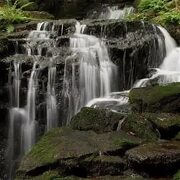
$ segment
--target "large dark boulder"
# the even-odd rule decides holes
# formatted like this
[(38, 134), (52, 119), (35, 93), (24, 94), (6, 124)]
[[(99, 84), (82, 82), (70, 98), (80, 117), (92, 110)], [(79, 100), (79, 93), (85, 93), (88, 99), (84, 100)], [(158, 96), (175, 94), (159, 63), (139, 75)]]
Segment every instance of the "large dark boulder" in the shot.
[(61, 177), (75, 175), (80, 177), (108, 175), (116, 175), (121, 173), (126, 167), (125, 162), (119, 157), (113, 157), (123, 155), (126, 150), (140, 144), (141, 140), (132, 136), (126, 134), (122, 132), (115, 132), (100, 134), (99, 135), (92, 131), (82, 131), (72, 130), (68, 128), (62, 128), (58, 129), (55, 129), (47, 133), (32, 149), (23, 159), (19, 168), (17, 172), (17, 177), (21, 177), (23, 179), (26, 177), (32, 178), (33, 176), (37, 176), (45, 172), (50, 170), (57, 169), (59, 174)]
[(132, 105), (132, 110), (134, 111), (143, 112), (147, 111), (148, 112), (162, 112), (179, 113), (180, 111), (180, 83), (174, 83), (170, 84), (162, 86), (157, 85), (152, 87), (138, 88), (132, 89), (130, 92), (129, 96), (131, 105)]
[(134, 148), (126, 152), (130, 165), (137, 170), (146, 172), (152, 176), (153, 175), (159, 176), (172, 175), (177, 171), (180, 166), (180, 143), (177, 141), (167, 141), (163, 142), (158, 142), (146, 144), (140, 146), (136, 148)]
[(159, 134), (156, 128), (154, 128), (152, 124), (146, 117), (141, 114), (137, 114), (133, 113), (134, 114), (129, 114), (124, 120), (121, 125), (121, 129), (124, 131), (128, 132), (129, 134), (133, 134), (133, 135), (141, 138), (145, 140), (146, 141), (154, 141), (158, 139), (159, 138)]
[(96, 132), (97, 133), (101, 133), (105, 132), (116, 131), (118, 127), (118, 124), (123, 120), (124, 116), (124, 115), (117, 113), (112, 112), (108, 110), (102, 109), (97, 109), (85, 107), (86, 108), (82, 108), (81, 111), (72, 118), (70, 126), (74, 129), (86, 131), (88, 130), (92, 130)]

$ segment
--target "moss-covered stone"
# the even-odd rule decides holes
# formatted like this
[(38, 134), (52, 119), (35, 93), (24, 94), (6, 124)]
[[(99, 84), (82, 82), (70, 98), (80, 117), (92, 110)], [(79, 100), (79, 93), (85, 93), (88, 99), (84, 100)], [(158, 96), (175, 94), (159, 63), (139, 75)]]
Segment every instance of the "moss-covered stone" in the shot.
[(157, 138), (166, 139), (170, 139), (175, 137), (180, 130), (180, 117), (178, 114), (160, 113), (135, 113), (127, 116), (125, 120), (123, 122), (121, 126), (122, 130), (127, 131), (125, 132), (133, 133), (134, 135), (147, 140), (156, 140)]
[[(33, 177), (26, 177), (26, 179), (39, 180), (50, 180), (62, 178), (59, 176), (59, 174), (57, 170), (51, 170), (49, 171), (48, 171), (39, 176), (35, 177), (31, 178)], [(22, 178), (18, 177), (18, 178), (15, 179), (17, 180), (22, 180), (23, 176)]]
[(50, 19), (54, 19), (54, 16), (51, 14), (47, 12), (43, 11), (26, 11), (27, 14), (31, 17), (35, 19), (43, 19), (47, 20)]
[(92, 176), (96, 177), (108, 175), (117, 175), (122, 174), (122, 173), (127, 167), (127, 166), (123, 159), (117, 156), (104, 155), (100, 155), (96, 157), (89, 157), (83, 160), (82, 165), (86, 167), (87, 167), (88, 171), (88, 176)]
[(148, 141), (157, 140), (159, 138), (159, 134), (156, 129), (152, 126), (151, 122), (148, 121), (146, 117), (141, 114), (129, 114), (123, 122), (122, 121), (121, 129), (127, 132), (136, 136), (144, 139)]
[(155, 129), (156, 127), (160, 133), (162, 139), (170, 139), (175, 137), (180, 130), (180, 115), (176, 114), (162, 113), (143, 113), (142, 116), (152, 123)]
[(175, 136), (175, 140), (179, 140), (180, 142), (180, 132), (177, 132), (179, 133)]
[[(68, 128), (58, 128), (60, 129), (55, 129), (46, 134), (32, 149), (23, 159), (17, 173), (17, 177), (36, 176), (50, 169), (55, 169), (58, 167), (62, 171), (58, 173), (62, 176), (73, 175), (77, 175), (73, 169), (77, 169), (77, 173), (79, 169), (83, 169), (81, 173), (89, 174), (90, 169), (83, 165), (84, 160), (88, 157), (97, 157), (101, 154), (107, 154), (105, 153), (111, 154), (120, 155), (128, 149), (140, 144), (141, 140), (132, 136), (126, 134), (122, 132), (114, 132), (102, 134), (97, 134), (92, 131), (82, 131), (72, 130)], [(108, 166), (113, 166), (110, 162)]]
[(180, 178), (180, 171), (179, 169), (175, 175), (174, 174), (173, 180), (179, 180)]
[(180, 143), (177, 141), (166, 141), (164, 142), (158, 142), (145, 144), (134, 148), (126, 152), (127, 157), (131, 166), (132, 167), (140, 171), (144, 171), (149, 174), (152, 175), (162, 175), (160, 176), (172, 175), (173, 173), (174, 172), (178, 170), (180, 163)]
[(132, 110), (135, 111), (142, 112), (146, 111), (153, 112), (180, 112), (180, 83), (173, 83), (163, 86), (157, 86), (141, 88), (136, 88), (131, 90), (129, 95), (131, 106), (132, 104)]
[(116, 113), (106, 110), (102, 109), (98, 109), (90, 108), (84, 107), (86, 108), (82, 108), (80, 112), (72, 118), (71, 125), (71, 126), (73, 129), (82, 130), (92, 130), (98, 133), (108, 132), (112, 131), (116, 131), (118, 126), (119, 121), (123, 119), (124, 117), (122, 114)]

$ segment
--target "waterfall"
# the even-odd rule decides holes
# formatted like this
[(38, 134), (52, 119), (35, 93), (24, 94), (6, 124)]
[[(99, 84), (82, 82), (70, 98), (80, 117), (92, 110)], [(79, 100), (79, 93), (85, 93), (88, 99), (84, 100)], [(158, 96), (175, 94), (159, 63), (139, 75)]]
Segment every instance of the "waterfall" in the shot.
[[(176, 43), (175, 41), (170, 35), (167, 31), (167, 30), (162, 27), (158, 27), (162, 33), (164, 37), (164, 41), (166, 49), (166, 56), (163, 61), (159, 68), (153, 68), (150, 76), (151, 77), (138, 80), (133, 86), (132, 88), (145, 87), (154, 83), (161, 84), (161, 85), (174, 82), (180, 82), (180, 48), (176, 47)], [(128, 95), (129, 91), (123, 91), (127, 93), (125, 97), (123, 93), (124, 92), (116, 92), (120, 95), (116, 97), (111, 96), (111, 94), (102, 98), (98, 98), (94, 99), (87, 104), (86, 106), (90, 107), (107, 108), (116, 111), (116, 107), (120, 107), (120, 109), (122, 109), (124, 105), (128, 105)], [(158, 36), (157, 35), (160, 49), (159, 50), (161, 51), (155, 54), (155, 56), (159, 56), (154, 58), (156, 59), (162, 55), (163, 51), (163, 44), (162, 39)], [(154, 30), (156, 34), (156, 29), (154, 25)]]
[[(38, 23), (36, 30), (30, 32), (27, 38), (27, 41), (25, 45), (26, 51), (27, 56), (31, 57), (33, 62), (33, 67), (31, 71), (27, 86), (27, 97), (25, 101), (26, 105), (22, 104), (20, 100), (21, 96), (20, 89), (21, 91), (21, 77), (22, 79), (21, 60), (15, 60), (13, 64), (14, 73), (13, 80), (13, 84), (10, 90), (12, 100), (12, 107), (9, 112), (10, 115), (9, 120), (8, 149), (7, 158), (9, 169), (8, 178), (11, 179), (13, 178), (15, 174), (14, 170), (15, 170), (18, 163), (22, 156), (30, 150), (37, 140), (37, 133), (36, 131), (38, 122), (37, 119), (37, 115), (36, 111), (37, 107), (36, 101), (37, 97), (37, 91), (39, 88), (39, 76), (41, 69), (40, 59), (41, 59), (44, 48), (50, 49), (55, 47), (55, 40), (50, 38), (51, 34), (54, 34), (54, 26), (47, 22), (45, 23)], [(45, 119), (47, 120), (47, 130), (50, 130), (52, 128), (57, 127), (58, 123), (57, 122), (58, 118), (56, 96), (55, 88), (56, 74), (56, 68), (53, 59), (56, 56), (49, 58), (51, 62), (47, 65), (48, 67), (48, 71), (46, 103), (46, 115)], [(18, 56), (18, 51), (17, 54), (14, 56)]]
[(56, 67), (57, 66), (53, 65), (52, 58), (51, 60), (51, 65), (48, 70), (48, 77), (47, 94), (47, 98), (46, 102), (47, 106), (47, 130), (51, 130), (49, 129), (54, 128), (58, 126), (58, 118), (57, 107), (56, 96), (55, 89), (56, 73)]
[(176, 47), (176, 43), (175, 41), (170, 35), (167, 31), (167, 30), (162, 27), (158, 27), (161, 31), (164, 36), (165, 40), (166, 52), (166, 56), (163, 61), (159, 68), (155, 68), (154, 71), (150, 77), (151, 78), (146, 78), (142, 79), (135, 83), (134, 88), (139, 87), (144, 87), (151, 84), (151, 83), (164, 84), (175, 82), (180, 82), (180, 48), (178, 47)]
[(164, 36), (165, 40), (166, 52), (166, 56), (168, 56), (170, 52), (176, 48), (176, 46), (177, 46), (175, 41), (170, 35), (166, 29), (160, 26), (158, 26), (158, 27)]
[(102, 40), (97, 38), (93, 36), (82, 34), (85, 28), (85, 26), (78, 23), (76, 25), (76, 32), (70, 40), (70, 48), (72, 52), (72, 55), (66, 59), (64, 73), (64, 85), (63, 89), (65, 100), (69, 101), (68, 102), (68, 124), (71, 119), (73, 115), (79, 111), (81, 107), (85, 106), (87, 102), (97, 97), (102, 97), (117, 89), (112, 83), (117, 77), (117, 68), (111, 61), (108, 53), (107, 48)]
[(33, 66), (33, 67), (29, 81), (28, 88), (27, 99), (26, 114), (26, 118), (23, 124), (22, 131), (22, 148), (24, 152), (24, 153), (30, 150), (32, 146), (33, 144), (34, 146), (36, 139), (35, 141), (35, 136), (36, 130), (35, 132), (36, 124), (36, 102), (35, 104), (36, 98), (36, 91), (38, 84), (38, 77), (36, 71), (36, 61)]
[(15, 61), (13, 65), (14, 65), (14, 91), (15, 95), (14, 93), (15, 100), (15, 104), (14, 102), (15, 107), (18, 107), (19, 109), (20, 101), (19, 103), (20, 99), (20, 95), (19, 97), (20, 91), (20, 82), (21, 84), (20, 77), (20, 72), (21, 74), (20, 69), (20, 64), (19, 63)]
[(123, 19), (127, 16), (133, 13), (134, 12), (134, 8), (132, 7), (124, 7), (123, 9), (119, 9), (119, 7), (117, 6), (111, 6), (113, 7), (108, 6), (103, 13), (102, 11), (99, 17), (99, 19)]

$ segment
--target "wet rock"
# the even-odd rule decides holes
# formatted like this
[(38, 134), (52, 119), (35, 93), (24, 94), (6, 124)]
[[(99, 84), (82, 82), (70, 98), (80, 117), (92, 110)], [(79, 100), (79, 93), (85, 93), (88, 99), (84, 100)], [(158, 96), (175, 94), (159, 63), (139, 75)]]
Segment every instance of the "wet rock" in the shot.
[(101, 109), (97, 109), (85, 107), (83, 108), (82, 108), (80, 112), (72, 118), (70, 127), (71, 126), (74, 129), (86, 131), (87, 130), (92, 130), (96, 132), (97, 133), (101, 133), (105, 132), (116, 131), (119, 123), (124, 117), (124, 115), (117, 113), (112, 112), (108, 110)]
[(169, 25), (166, 27), (168, 31), (171, 35), (176, 41), (179, 47), (180, 45), (180, 28), (177, 24), (177, 26), (173, 25)]
[(177, 132), (179, 133), (175, 136), (175, 140), (179, 140), (180, 142), (180, 132)]
[(38, 6), (40, 10), (44, 10), (49, 12), (53, 14), (57, 18), (70, 18), (75, 17), (78, 19), (82, 19), (87, 16), (87, 12), (97, 7), (101, 8), (101, 4), (122, 4), (123, 6), (128, 3), (132, 3), (131, 4), (135, 1), (133, 0), (118, 0), (114, 1), (110, 0), (90, 0), (92, 1), (86, 0), (56, 0), (51, 1), (47, 0), (43, 1), (39, 0), (36, 0)]
[(121, 129), (124, 131), (128, 132), (129, 134), (133, 134), (133, 135), (141, 138), (147, 141), (153, 141), (158, 139), (159, 138), (159, 134), (158, 132), (148, 120), (141, 114), (129, 114), (124, 120), (121, 125)]
[(152, 123), (154, 128), (157, 128), (160, 134), (161, 139), (169, 139), (173, 138), (177, 135), (180, 130), (180, 116), (177, 114), (159, 113), (158, 114), (152, 113), (144, 113), (146, 114), (142, 114), (142, 116)]
[(3, 58), (7, 56), (12, 54), (13, 52), (14, 54), (14, 48), (12, 44), (10, 43), (9, 42), (7, 38), (5, 37), (0, 37), (0, 58)]
[(180, 112), (180, 93), (179, 89), (180, 87), (180, 83), (174, 83), (163, 86), (157, 86), (141, 88), (136, 88), (131, 90), (129, 95), (131, 106), (132, 104), (132, 109), (133, 111), (144, 112), (165, 112), (176, 113)]
[[(72, 130), (68, 128), (61, 128), (59, 129), (55, 129), (46, 134), (33, 148), (23, 159), (17, 173), (19, 177), (20, 176), (36, 176), (42, 173), (51, 169), (61, 169), (61, 176), (75, 175), (80, 177), (93, 176), (99, 174), (101, 175), (114, 173), (115, 174), (124, 169), (123, 163), (121, 159), (115, 158), (110, 156), (122, 155), (128, 149), (140, 144), (141, 140), (132, 136), (130, 136), (122, 132), (114, 132), (102, 134), (97, 134), (91, 131), (78, 131)], [(116, 163), (117, 167), (123, 167), (114, 170), (113, 173), (112, 169)], [(98, 169), (98, 164), (106, 168)], [(107, 153), (109, 157), (103, 156), (101, 155), (106, 155)]]
[(178, 169), (180, 166), (180, 143), (177, 141), (167, 141), (163, 142), (157, 142), (145, 144), (138, 147), (132, 149), (126, 152), (127, 157), (131, 166), (132, 167), (137, 170), (142, 172), (143, 171), (147, 173), (152, 176), (152, 175), (161, 176), (171, 175), (175, 173)]

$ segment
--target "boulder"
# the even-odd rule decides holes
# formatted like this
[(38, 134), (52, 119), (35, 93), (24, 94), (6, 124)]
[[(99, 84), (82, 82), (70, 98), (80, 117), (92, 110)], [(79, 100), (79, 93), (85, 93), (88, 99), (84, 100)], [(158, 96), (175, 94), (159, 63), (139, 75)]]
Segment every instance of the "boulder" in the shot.
[(132, 167), (137, 170), (142, 172), (143, 171), (147, 173), (152, 176), (152, 175), (161, 176), (172, 175), (177, 171), (180, 166), (180, 143), (177, 141), (166, 141), (164, 142), (157, 142), (144, 144), (135, 148), (132, 149), (126, 152), (127, 157), (131, 167)]
[(97, 133), (101, 133), (105, 132), (116, 131), (119, 123), (124, 117), (124, 115), (118, 113), (112, 112), (108, 110), (102, 109), (97, 109), (85, 107), (81, 109), (81, 111), (72, 118), (70, 126), (74, 129), (86, 131), (88, 130), (92, 130), (96, 132)]
[(133, 133), (134, 135), (147, 140), (157, 140), (158, 138), (165, 139), (171, 139), (175, 137), (178, 133), (180, 130), (180, 117), (178, 114), (160, 113), (131, 113), (133, 114), (129, 114), (122, 123), (121, 125), (121, 129), (132, 134)]
[[(79, 177), (83, 177), (101, 175), (106, 175), (111, 174), (116, 175), (123, 171), (125, 167), (124, 163), (121, 158), (116, 158), (112, 156), (119, 156), (123, 155), (126, 150), (140, 144), (141, 140), (132, 136), (126, 134), (122, 132), (115, 132), (100, 134), (99, 135), (92, 131), (82, 131), (72, 130), (68, 128), (58, 128), (60, 129), (55, 129), (49, 132), (45, 135), (42, 138), (23, 159), (17, 172), (17, 177), (25, 178), (27, 176), (37, 176), (47, 171), (55, 169), (61, 169), (58, 171), (61, 177), (74, 175)], [(98, 166), (103, 167), (99, 169)], [(112, 171), (113, 167), (115, 169)], [(108, 154), (108, 156), (105, 155)]]
[(180, 142), (180, 132), (177, 132), (179, 133), (175, 136), (175, 140), (179, 140)]
[(138, 112), (162, 112), (179, 113), (180, 111), (180, 83), (173, 83), (171, 84), (170, 84), (162, 86), (157, 85), (152, 87), (139, 88), (135, 88), (131, 90), (129, 95), (131, 106), (132, 104), (132, 110)]
[(121, 129), (124, 131), (128, 132), (129, 134), (133, 134), (133, 135), (141, 138), (147, 141), (153, 141), (158, 139), (159, 138), (159, 134), (157, 130), (153, 126), (151, 122), (147, 120), (147, 118), (141, 114), (136, 114), (132, 113), (134, 114), (129, 114), (124, 120), (121, 125)]
[(145, 118), (153, 124), (154, 128), (157, 128), (160, 134), (160, 138), (163, 139), (170, 139), (175, 137), (176, 135), (178, 138), (178, 135), (177, 135), (180, 130), (180, 115), (176, 114), (162, 113), (143, 113), (144, 118)]
[(173, 180), (179, 180), (180, 178), (180, 170), (178, 170), (176, 174), (173, 176)]

